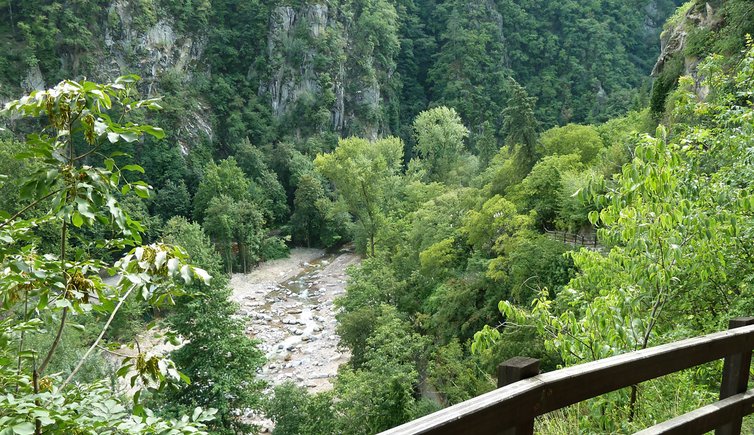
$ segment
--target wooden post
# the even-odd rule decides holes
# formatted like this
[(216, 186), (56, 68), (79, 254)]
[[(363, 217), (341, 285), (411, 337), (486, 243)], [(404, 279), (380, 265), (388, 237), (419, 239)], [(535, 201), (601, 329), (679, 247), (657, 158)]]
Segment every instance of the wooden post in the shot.
[[(498, 388), (538, 375), (540, 362), (538, 359), (523, 357), (514, 357), (500, 364), (497, 369), (498, 383)], [(530, 420), (513, 427), (505, 429), (499, 432), (502, 435), (532, 435), (534, 432), (534, 417)]]
[[(722, 381), (720, 391), (720, 398), (721, 400), (737, 394), (744, 393), (747, 389), (750, 368), (752, 355), (752, 350), (748, 349), (740, 353), (730, 355), (725, 358), (724, 363)], [(741, 435), (742, 422), (743, 416), (739, 416), (731, 422), (716, 429), (715, 435)], [(742, 317), (729, 320), (729, 329), (737, 328), (754, 324), (754, 317)]]

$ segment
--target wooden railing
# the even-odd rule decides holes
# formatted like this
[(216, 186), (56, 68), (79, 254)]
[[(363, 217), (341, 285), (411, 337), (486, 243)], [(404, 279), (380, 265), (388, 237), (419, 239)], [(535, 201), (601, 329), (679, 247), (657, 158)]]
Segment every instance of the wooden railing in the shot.
[(743, 417), (754, 412), (754, 390), (747, 390), (752, 351), (754, 347), (754, 318), (731, 319), (729, 330), (654, 347), (541, 374), (537, 360), (519, 357), (505, 362), (498, 369), (498, 389), (384, 432), (385, 435), (412, 434), (491, 434), (520, 435), (533, 433), (535, 418), (542, 415), (603, 394), (716, 360), (725, 357), (719, 401), (642, 431), (641, 435), (704, 433), (714, 429), (717, 435), (740, 434)]
[(598, 242), (596, 237), (586, 237), (578, 234), (570, 233), (562, 231), (553, 231), (545, 229), (545, 234), (549, 237), (554, 240), (561, 241), (565, 243), (582, 246), (595, 249), (599, 248)]

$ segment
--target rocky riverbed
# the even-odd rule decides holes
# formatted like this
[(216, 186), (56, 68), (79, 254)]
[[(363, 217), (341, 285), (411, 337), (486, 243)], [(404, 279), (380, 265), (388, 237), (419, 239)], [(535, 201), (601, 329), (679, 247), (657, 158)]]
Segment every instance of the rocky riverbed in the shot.
[(235, 274), (231, 280), (234, 300), (240, 304), (238, 315), (247, 320), (247, 334), (259, 340), (268, 360), (260, 376), (272, 386), (288, 381), (307, 388), (311, 393), (332, 389), (331, 379), (337, 374), (338, 366), (348, 360), (349, 355), (338, 348), (339, 338), (335, 331), (336, 322), (335, 317), (334, 299), (345, 292), (346, 268), (359, 262), (359, 257), (349, 250), (330, 253), (315, 249), (293, 249), (289, 258), (265, 262), (249, 274)]

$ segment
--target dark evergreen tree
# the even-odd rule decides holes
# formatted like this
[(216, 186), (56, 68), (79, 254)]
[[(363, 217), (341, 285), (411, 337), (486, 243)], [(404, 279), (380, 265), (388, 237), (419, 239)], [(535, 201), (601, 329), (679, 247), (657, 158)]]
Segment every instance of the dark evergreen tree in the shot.
[(535, 117), (536, 97), (530, 97), (525, 88), (512, 79), (509, 83), (510, 97), (503, 112), (504, 121), (505, 143), (514, 150), (514, 160), (517, 171), (521, 177), (525, 176), (531, 169), (537, 160), (536, 148), (538, 123)]
[(156, 191), (152, 207), (152, 212), (166, 220), (174, 216), (191, 217), (191, 198), (183, 179), (175, 183), (171, 180), (166, 183), (164, 187)]
[(264, 361), (264, 354), (257, 348), (257, 343), (246, 336), (243, 322), (235, 317), (237, 305), (229, 300), (231, 292), (219, 256), (199, 225), (180, 218), (174, 218), (165, 226), (164, 241), (172, 243), (180, 243), (190, 255), (193, 262), (200, 264), (213, 276), (210, 286), (194, 289), (200, 296), (194, 299), (181, 299), (168, 319), (169, 325), (186, 340), (185, 344), (171, 355), (191, 380), (191, 384), (177, 390), (168, 390), (164, 397), (155, 399), (161, 402), (166, 410), (189, 412), (196, 406), (212, 407), (218, 409), (218, 419), (213, 423), (214, 433), (231, 434), (251, 429), (237, 414), (237, 410), (260, 406), (263, 384), (256, 379), (256, 373)]
[(487, 121), (499, 127), (501, 120), (500, 116), (505, 103), (505, 78), (509, 71), (505, 61), (505, 50), (503, 38), (503, 19), (491, 1), (470, 2), (459, 0), (448, 0), (435, 13), (447, 17), (439, 38), (439, 49), (435, 56), (435, 61), (429, 72), (432, 99), (435, 103), (454, 108), (460, 113), (465, 123), (472, 126), (478, 126)]

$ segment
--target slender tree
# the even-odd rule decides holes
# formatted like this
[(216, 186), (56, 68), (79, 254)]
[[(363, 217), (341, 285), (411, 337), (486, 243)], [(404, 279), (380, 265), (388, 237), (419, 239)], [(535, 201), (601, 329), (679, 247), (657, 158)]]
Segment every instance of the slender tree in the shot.
[(530, 171), (537, 159), (536, 148), (538, 123), (535, 117), (536, 98), (528, 95), (525, 88), (513, 79), (509, 79), (509, 86), (510, 97), (503, 112), (504, 121), (503, 128), (505, 132), (505, 144), (515, 151), (514, 161), (520, 176), (523, 177)]

